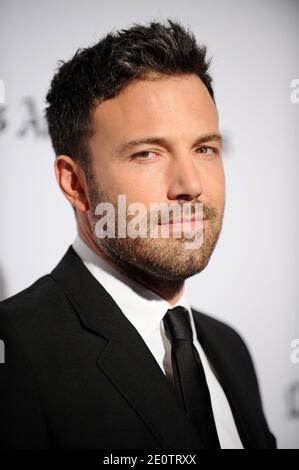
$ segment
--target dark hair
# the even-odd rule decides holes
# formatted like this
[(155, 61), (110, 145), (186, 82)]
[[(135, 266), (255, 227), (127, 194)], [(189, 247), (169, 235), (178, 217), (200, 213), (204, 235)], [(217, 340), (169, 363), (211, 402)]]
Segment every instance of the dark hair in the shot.
[(56, 155), (65, 154), (81, 163), (83, 168), (87, 168), (88, 158), (88, 138), (92, 134), (91, 113), (95, 104), (101, 101), (115, 97), (129, 82), (137, 78), (145, 77), (152, 72), (166, 75), (195, 74), (202, 80), (214, 101), (214, 95), (208, 70), (211, 61), (206, 61), (206, 47), (197, 44), (194, 34), (175, 21), (168, 19), (168, 24), (164, 25), (158, 22), (151, 22), (147, 27), (136, 23), (131, 28), (109, 33), (96, 44), (88, 48), (78, 49), (74, 56), (67, 62), (61, 61), (57, 71), (51, 83), (46, 99), (48, 104), (45, 113), (52, 144)]

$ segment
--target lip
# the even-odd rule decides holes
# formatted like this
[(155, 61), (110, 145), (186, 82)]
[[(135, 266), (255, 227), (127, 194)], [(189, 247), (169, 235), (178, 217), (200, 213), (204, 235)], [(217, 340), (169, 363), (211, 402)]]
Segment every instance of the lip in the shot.
[(176, 225), (191, 224), (195, 223), (198, 224), (203, 222), (208, 219), (205, 218), (201, 219), (203, 218), (192, 217), (191, 219), (185, 219), (173, 220), (173, 221), (160, 224), (158, 225)]

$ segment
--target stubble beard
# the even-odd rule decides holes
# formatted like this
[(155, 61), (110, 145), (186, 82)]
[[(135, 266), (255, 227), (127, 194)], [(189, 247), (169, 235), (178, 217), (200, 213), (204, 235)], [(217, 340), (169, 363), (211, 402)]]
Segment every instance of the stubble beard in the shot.
[(218, 241), (222, 226), (224, 208), (220, 211), (209, 205), (204, 204), (203, 209), (204, 216), (207, 220), (207, 224), (203, 229), (203, 240), (200, 248), (187, 249), (185, 244), (187, 240), (183, 233), (180, 238), (144, 238), (140, 237), (134, 238), (127, 237), (125, 238), (111, 237), (97, 238), (95, 231), (95, 227), (99, 217), (95, 215), (95, 210), (98, 204), (102, 202), (110, 202), (115, 207), (116, 223), (116, 227), (118, 223), (117, 201), (109, 199), (104, 191), (100, 190), (93, 180), (89, 180), (90, 215), (94, 240), (98, 247), (113, 263), (122, 272), (137, 280), (143, 277), (153, 278), (157, 281), (182, 281), (194, 275), (199, 273), (206, 267)]

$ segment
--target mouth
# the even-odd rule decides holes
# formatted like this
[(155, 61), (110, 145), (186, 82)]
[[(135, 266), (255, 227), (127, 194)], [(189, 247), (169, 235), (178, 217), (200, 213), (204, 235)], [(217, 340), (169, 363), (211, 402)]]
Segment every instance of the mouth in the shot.
[(173, 220), (165, 223), (160, 223), (159, 225), (163, 226), (167, 226), (167, 225), (174, 230), (176, 229), (185, 230), (195, 230), (202, 229), (206, 224), (208, 219), (206, 218), (199, 218), (194, 216), (190, 218), (186, 219)]

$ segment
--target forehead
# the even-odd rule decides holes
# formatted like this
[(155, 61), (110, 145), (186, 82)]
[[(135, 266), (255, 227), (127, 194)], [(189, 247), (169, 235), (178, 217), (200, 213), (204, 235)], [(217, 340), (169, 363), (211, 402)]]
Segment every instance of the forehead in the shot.
[(218, 130), (218, 119), (216, 107), (206, 87), (196, 75), (182, 75), (178, 76), (164, 76), (152, 79), (148, 78), (134, 80), (121, 91), (116, 97), (102, 102), (96, 106), (93, 116), (93, 127), (96, 135), (99, 134), (108, 138), (128, 138), (128, 134), (134, 137), (139, 134), (151, 133), (168, 134), (172, 131), (177, 133), (178, 127), (181, 132), (187, 131), (202, 132), (209, 132)]

